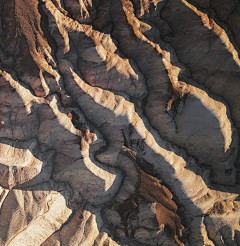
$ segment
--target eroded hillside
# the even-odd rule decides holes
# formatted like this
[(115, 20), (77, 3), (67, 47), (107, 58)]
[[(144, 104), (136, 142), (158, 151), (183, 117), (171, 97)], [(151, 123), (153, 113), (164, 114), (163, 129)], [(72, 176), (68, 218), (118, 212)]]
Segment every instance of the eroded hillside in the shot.
[(239, 144), (240, 120), (240, 2), (236, 0), (218, 1), (214, 0), (0, 0), (0, 246), (124, 246), (170, 245), (207, 246), (240, 245), (240, 173)]

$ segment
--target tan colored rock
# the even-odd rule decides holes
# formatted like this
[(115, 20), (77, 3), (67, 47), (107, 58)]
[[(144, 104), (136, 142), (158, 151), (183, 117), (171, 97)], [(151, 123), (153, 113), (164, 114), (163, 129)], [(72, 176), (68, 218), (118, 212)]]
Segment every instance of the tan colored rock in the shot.
[[(73, 211), (67, 206), (67, 201), (70, 195), (67, 187), (63, 184), (55, 184), (51, 182), (46, 183), (40, 183), (42, 184), (22, 189), (14, 189), (9, 192), (1, 208), (1, 237), (0, 235), (2, 245), (39, 245), (43, 242), (66, 221)], [(59, 192), (56, 190), (62, 190)]]
[(16, 142), (12, 140), (2, 140), (0, 144), (0, 152), (2, 153), (0, 159), (0, 171), (1, 175), (0, 178), (0, 182), (1, 186), (7, 189), (11, 189), (16, 186), (20, 186), (25, 185), (30, 183), (31, 185), (49, 180), (52, 170), (52, 160), (54, 151), (48, 151), (44, 153), (41, 153), (38, 148), (36, 139), (32, 139), (25, 142)]
[[(83, 25), (71, 19), (60, 13), (55, 14), (57, 10), (51, 1), (46, 1), (46, 13), (49, 17), (50, 25), (53, 26), (52, 32), (55, 38), (61, 42), (63, 47), (65, 47), (64, 51), (65, 55), (64, 58), (70, 68), (77, 59), (77, 68), (82, 74), (82, 75), (89, 84), (95, 86), (99, 86), (103, 88), (122, 91), (133, 97), (142, 98), (147, 94), (144, 76), (142, 74), (139, 70), (134, 61), (121, 58), (123, 57), (122, 53), (118, 50), (111, 37), (111, 36), (92, 29), (92, 26)], [(79, 32), (77, 36), (70, 33), (68, 34), (70, 30)], [(63, 57), (59, 57), (59, 62), (60, 64)], [(65, 33), (62, 38), (61, 33)], [(76, 53), (78, 54), (78, 58), (76, 58)], [(59, 34), (57, 30), (61, 30)], [(73, 40), (72, 43), (68, 40)]]
[(158, 245), (212, 245), (240, 245), (239, 182), (239, 132), (240, 128), (239, 99), (239, 24), (238, 19), (239, 5), (238, 1), (195, 0), (191, 1), (183, 0), (42, 0), (0, 1), (0, 210), (0, 245), (85, 246), (124, 245), (135, 246)]

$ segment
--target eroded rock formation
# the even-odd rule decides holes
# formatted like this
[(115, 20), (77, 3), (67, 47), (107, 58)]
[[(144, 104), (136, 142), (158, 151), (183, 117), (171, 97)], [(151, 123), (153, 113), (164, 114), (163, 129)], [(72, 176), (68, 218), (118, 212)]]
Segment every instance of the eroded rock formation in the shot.
[(240, 88), (239, 84), (240, 66), (239, 52), (240, 42), (240, 2), (236, 0), (220, 1), (210, 0), (0, 0), (0, 246), (106, 246), (182, 245), (189, 246), (212, 245), (240, 245), (240, 231), (239, 174)]

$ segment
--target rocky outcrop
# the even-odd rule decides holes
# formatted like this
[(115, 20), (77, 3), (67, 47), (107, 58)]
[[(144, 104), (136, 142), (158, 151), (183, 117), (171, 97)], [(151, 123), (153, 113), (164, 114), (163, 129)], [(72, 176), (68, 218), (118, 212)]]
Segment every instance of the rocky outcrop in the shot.
[(238, 0), (221, 2), (213, 0), (150, 0), (1, 0), (0, 5), (0, 211), (0, 245), (83, 246), (124, 245), (135, 246), (158, 245), (240, 245), (239, 180), (239, 138), (240, 124), (239, 103), (240, 93), (238, 83), (240, 70), (239, 49), (240, 41), (239, 4)]

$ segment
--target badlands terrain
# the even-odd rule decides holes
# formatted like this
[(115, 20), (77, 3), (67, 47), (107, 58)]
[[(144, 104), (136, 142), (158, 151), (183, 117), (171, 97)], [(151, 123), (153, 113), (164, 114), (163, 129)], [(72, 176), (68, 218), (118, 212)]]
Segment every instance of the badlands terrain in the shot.
[(240, 161), (239, 144), (240, 120), (240, 1), (234, 0), (0, 0), (0, 246), (147, 246), (151, 245), (174, 246), (240, 246)]

